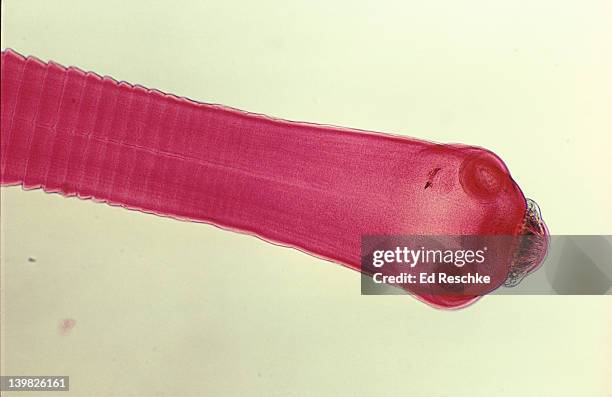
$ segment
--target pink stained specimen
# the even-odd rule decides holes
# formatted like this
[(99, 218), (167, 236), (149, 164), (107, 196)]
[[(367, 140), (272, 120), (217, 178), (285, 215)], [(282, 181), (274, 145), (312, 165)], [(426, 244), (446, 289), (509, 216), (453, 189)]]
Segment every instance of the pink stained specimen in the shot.
[[(518, 279), (538, 266), (546, 251), (546, 229), (497, 155), (481, 148), (463, 145), (442, 145), (415, 139), (337, 127), (287, 121), (181, 98), (52, 63), (45, 63), (9, 50), (2, 52), (1, 184), (72, 195), (174, 218), (207, 223), (251, 234), (361, 271), (360, 243), (362, 235), (543, 235), (543, 243), (527, 252), (513, 252), (521, 257), (503, 268), (510, 278)], [(478, 296), (420, 294), (416, 297), (436, 307), (457, 308), (473, 302)]]

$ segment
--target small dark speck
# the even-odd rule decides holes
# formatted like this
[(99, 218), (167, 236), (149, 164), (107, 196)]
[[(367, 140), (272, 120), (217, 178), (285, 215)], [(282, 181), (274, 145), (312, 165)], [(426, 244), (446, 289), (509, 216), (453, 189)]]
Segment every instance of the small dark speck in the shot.
[(439, 167), (432, 169), (428, 174), (428, 180), (425, 185), (424, 189), (426, 189), (432, 186), (433, 184), (433, 180), (442, 168), (440, 167)]
[(28, 262), (33, 263), (37, 261), (38, 260), (34, 257), (28, 257)]

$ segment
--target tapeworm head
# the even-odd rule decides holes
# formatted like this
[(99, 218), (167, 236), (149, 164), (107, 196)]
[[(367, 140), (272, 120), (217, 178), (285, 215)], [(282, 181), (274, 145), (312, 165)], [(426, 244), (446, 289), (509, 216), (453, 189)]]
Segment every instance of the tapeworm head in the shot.
[[(501, 203), (507, 214), (518, 213), (512, 209), (520, 208), (522, 216), (519, 220), (518, 227), (514, 227), (512, 242), (515, 246), (513, 259), (504, 285), (508, 287), (516, 286), (525, 276), (538, 268), (544, 260), (548, 251), (549, 239), (549, 232), (542, 218), (540, 210), (535, 201), (525, 198), (519, 187), (512, 179), (508, 170), (502, 160), (491, 152), (484, 150), (477, 150), (467, 156), (461, 165), (459, 171), (459, 179), (462, 187), (468, 196), (484, 204), (492, 202)], [(492, 229), (493, 233), (497, 232)]]

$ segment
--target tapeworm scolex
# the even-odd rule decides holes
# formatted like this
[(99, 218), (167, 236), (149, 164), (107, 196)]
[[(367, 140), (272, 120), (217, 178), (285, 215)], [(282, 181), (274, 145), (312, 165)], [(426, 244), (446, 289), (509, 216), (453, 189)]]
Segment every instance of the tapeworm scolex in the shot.
[[(63, 66), (6, 50), (2, 52), (1, 89), (1, 183), (92, 199), (132, 209), (185, 220), (208, 223), (257, 236), (273, 243), (288, 246), (360, 271), (360, 247), (362, 235), (480, 235), (539, 236), (536, 242), (517, 246), (507, 267), (507, 285), (512, 285), (540, 265), (547, 250), (548, 234), (534, 202), (527, 201), (502, 161), (494, 153), (478, 147), (454, 144), (444, 145), (399, 136), (277, 119), (212, 104), (200, 103)], [(458, 308), (477, 300), (478, 296), (416, 294), (417, 298), (435, 307)]]

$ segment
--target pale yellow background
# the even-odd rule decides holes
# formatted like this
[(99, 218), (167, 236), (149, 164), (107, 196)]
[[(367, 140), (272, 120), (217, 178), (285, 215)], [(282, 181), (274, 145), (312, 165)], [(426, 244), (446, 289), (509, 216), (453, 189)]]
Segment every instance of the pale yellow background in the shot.
[[(2, 374), (70, 375), (72, 396), (392, 396), (611, 396), (611, 297), (489, 296), (470, 308), (455, 312), (436, 311), (407, 296), (360, 296), (359, 274), (307, 255), (207, 225), (181, 222), (86, 201), (17, 188), (2, 188)], [(612, 139), (612, 3), (605, 0), (573, 1), (281, 1), (9, 1), (2, 1), (2, 47), (203, 101), (219, 103), (285, 118), (399, 133), (438, 141), (477, 144), (493, 150), (505, 160), (522, 189), (539, 203), (551, 231), (558, 234), (612, 234), (612, 187), (610, 150)], [(62, 318), (76, 318), (76, 327), (64, 337), (57, 330)]]

